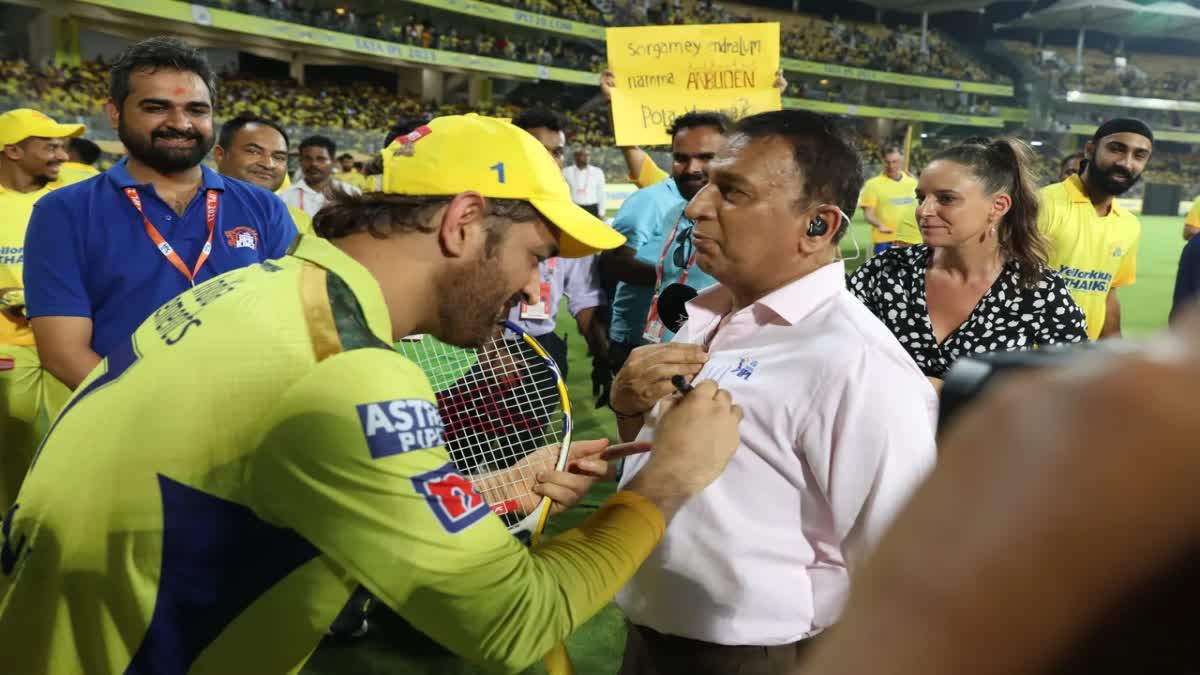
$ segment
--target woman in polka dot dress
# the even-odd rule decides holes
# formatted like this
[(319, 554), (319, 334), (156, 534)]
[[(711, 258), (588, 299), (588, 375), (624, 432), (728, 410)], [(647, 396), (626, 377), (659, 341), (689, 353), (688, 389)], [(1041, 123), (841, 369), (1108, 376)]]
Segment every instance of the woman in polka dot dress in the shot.
[(917, 189), (917, 216), (924, 244), (890, 250), (866, 262), (849, 280), (850, 289), (894, 334), (936, 388), (957, 357), (974, 353), (1030, 349), (1051, 344), (1086, 341), (1086, 319), (1057, 272), (1047, 267), (1047, 244), (1037, 228), (1037, 200), (1032, 151), (1020, 140), (1005, 138), (955, 146), (937, 154), (921, 174)]

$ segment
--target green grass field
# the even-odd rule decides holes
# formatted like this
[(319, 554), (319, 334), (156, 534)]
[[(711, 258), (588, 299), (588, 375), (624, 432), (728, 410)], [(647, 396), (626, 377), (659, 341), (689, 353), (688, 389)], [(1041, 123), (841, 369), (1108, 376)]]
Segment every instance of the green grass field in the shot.
[[(1123, 330), (1130, 338), (1144, 335), (1165, 326), (1181, 247), (1182, 218), (1147, 217), (1142, 219), (1143, 236), (1139, 253), (1137, 284), (1121, 291)], [(483, 671), (447, 658), (413, 657), (399, 638), (394, 618), (383, 613), (369, 637), (348, 645), (323, 643), (303, 672), (307, 675), (378, 675), (397, 673), (439, 675), (461, 675), (479, 673)], [(624, 628), (619, 610), (610, 605), (572, 635), (567, 643), (578, 673), (582, 675), (610, 675), (618, 670), (624, 642)], [(615, 439), (615, 423), (608, 409), (595, 410), (591, 404), (590, 363), (586, 357), (586, 347), (564, 310), (559, 316), (559, 332), (569, 335), (571, 365), (568, 380), (576, 415), (576, 437), (581, 439), (607, 437)], [(612, 492), (613, 484), (601, 484), (580, 506), (551, 520), (548, 531), (561, 531), (580, 521)], [(856, 219), (853, 233), (862, 247), (869, 246), (869, 233), (865, 222)], [(842, 245), (847, 256), (853, 255), (854, 247), (849, 236)], [(848, 264), (853, 269), (863, 260), (859, 259)], [(541, 668), (533, 668), (529, 673), (541, 673)]]

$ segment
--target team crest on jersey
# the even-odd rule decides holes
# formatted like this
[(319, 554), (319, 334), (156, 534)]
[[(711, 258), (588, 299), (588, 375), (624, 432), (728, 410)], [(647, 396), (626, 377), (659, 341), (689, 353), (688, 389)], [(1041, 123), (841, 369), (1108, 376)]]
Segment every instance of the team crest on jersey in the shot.
[(1119, 243), (1112, 246), (1112, 250), (1111, 257), (1121, 257), (1124, 252), (1122, 248)]
[(363, 404), (356, 406), (362, 428), (371, 456), (376, 459), (423, 449), (435, 448), (444, 444), (442, 421), (435, 404), (423, 399), (400, 399)]
[(742, 357), (733, 371), (735, 376), (741, 379), (748, 381), (759, 364), (757, 360), (747, 357)]
[(416, 492), (424, 496), (427, 503), (446, 531), (453, 534), (460, 532), (481, 519), (491, 511), (481, 495), (476, 491), (470, 481), (459, 473), (450, 462), (439, 468), (416, 476), (411, 479)]
[(251, 228), (246, 226), (240, 226), (225, 231), (225, 235), (228, 245), (234, 248), (245, 248), (253, 250), (257, 250), (259, 237), (258, 232)]

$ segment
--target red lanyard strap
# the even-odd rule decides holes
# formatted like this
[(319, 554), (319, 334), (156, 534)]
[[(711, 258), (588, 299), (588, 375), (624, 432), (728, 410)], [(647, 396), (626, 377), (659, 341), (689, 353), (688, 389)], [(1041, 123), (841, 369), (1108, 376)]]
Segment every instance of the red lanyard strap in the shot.
[[(675, 241), (676, 235), (678, 231), (680, 222), (684, 217), (682, 211), (678, 218), (677, 218), (667, 239), (656, 268), (656, 280), (653, 297), (656, 299), (661, 291), (663, 278), (665, 261), (670, 250)], [(695, 262), (697, 255), (697, 250), (693, 249), (692, 253), (682, 271), (678, 283), (686, 284), (690, 269)]]
[(132, 187), (128, 187), (123, 190), (135, 208), (143, 218), (146, 233), (165, 258), (195, 286), (195, 277), (211, 252), (218, 205), (218, 190), (206, 190), (205, 212), (207, 227), (207, 239), (193, 269), (190, 271), (179, 255), (150, 221), (144, 212), (140, 197), (136, 189)]

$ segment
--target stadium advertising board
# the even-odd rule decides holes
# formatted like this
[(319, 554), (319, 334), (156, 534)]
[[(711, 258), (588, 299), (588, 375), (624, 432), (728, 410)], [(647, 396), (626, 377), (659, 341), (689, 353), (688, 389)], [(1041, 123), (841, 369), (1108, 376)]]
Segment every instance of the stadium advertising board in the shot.
[(1095, 94), (1076, 91), (1071, 91), (1066, 94), (1065, 98), (1067, 102), (1128, 108), (1173, 111), (1200, 112), (1200, 102), (1152, 98), (1147, 98), (1118, 95)]
[(739, 24), (622, 28), (610, 28), (607, 32), (607, 50), (610, 67), (617, 79), (612, 102), (617, 145), (662, 145), (671, 143), (667, 130), (677, 117), (695, 110), (721, 110), (735, 119), (760, 112), (780, 109), (780, 93), (774, 86), (775, 73), (779, 68), (779, 42), (780, 28), (778, 23)]
[[(1164, 141), (1197, 144), (1200, 144), (1200, 133), (1186, 132), (1154, 129), (1154, 137), (1156, 141)], [(1072, 134), (1090, 137), (1093, 136), (1098, 127), (1097, 125), (1079, 124), (1072, 124), (1069, 129)]]
[(173, 0), (80, 0), (87, 4), (201, 25), (223, 30), (397, 60), (415, 64), (471, 70), (496, 75), (594, 85), (599, 80), (595, 73), (511, 61), (462, 53), (431, 49), (380, 40), (196, 5), (191, 5)]
[(839, 103), (806, 99), (784, 98), (783, 103), (784, 108), (809, 110), (818, 112), (890, 119), (906, 120), (979, 127), (1003, 127), (1003, 120), (999, 117), (947, 114), (925, 111), (889, 108)]
[(839, 78), (869, 81), (903, 86), (1012, 97), (1014, 93), (1012, 85), (958, 81), (951, 79), (887, 72), (788, 58), (783, 58), (781, 62), (785, 71)]
[(605, 27), (516, 9), (473, 0), (409, 0), (420, 5), (497, 21), (589, 39), (605, 40)]

